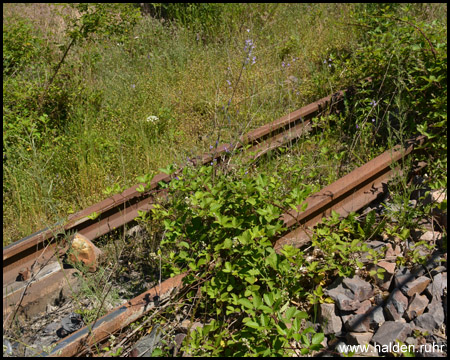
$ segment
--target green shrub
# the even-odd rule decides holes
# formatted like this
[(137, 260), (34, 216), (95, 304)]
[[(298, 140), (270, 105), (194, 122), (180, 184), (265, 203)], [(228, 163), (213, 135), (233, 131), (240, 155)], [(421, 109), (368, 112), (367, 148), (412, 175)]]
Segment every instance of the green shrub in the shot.
[(30, 64), (38, 58), (43, 56), (44, 47), (43, 42), (39, 37), (34, 34), (34, 30), (30, 23), (24, 19), (17, 18), (15, 19), (10, 19), (3, 25), (3, 76), (10, 76), (22, 70), (26, 66)]

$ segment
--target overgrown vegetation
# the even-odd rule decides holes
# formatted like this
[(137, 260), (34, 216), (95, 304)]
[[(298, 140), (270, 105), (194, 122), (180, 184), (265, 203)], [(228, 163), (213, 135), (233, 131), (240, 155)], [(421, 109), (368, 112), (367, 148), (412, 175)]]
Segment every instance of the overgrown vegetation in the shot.
[[(345, 111), (314, 120), (315, 132), (300, 139), (295, 146), (256, 164), (241, 164), (233, 153), (230, 162), (199, 167), (186, 166), (180, 176), (168, 184), (169, 202), (160, 204), (151, 214), (141, 214), (140, 223), (153, 230), (152, 252), (157, 250), (165, 277), (188, 271), (183, 283), (190, 289), (184, 301), (192, 321), (199, 318), (205, 325), (186, 336), (183, 349), (191, 355), (243, 355), (254, 356), (307, 354), (320, 349), (324, 334), (316, 333), (306, 319), (314, 320), (318, 303), (326, 301), (321, 288), (338, 276), (350, 276), (363, 268), (356, 255), (367, 251), (374, 260), (383, 255), (367, 249), (363, 242), (383, 232), (404, 241), (422, 217), (431, 216), (433, 204), (412, 209), (407, 206), (412, 190), (403, 174), (391, 188), (392, 200), (399, 206), (381, 220), (371, 213), (363, 219), (355, 213), (343, 220), (335, 214), (311, 237), (316, 260), (306, 261), (306, 251), (286, 246), (280, 255), (273, 251), (272, 242), (284, 229), (278, 218), (291, 207), (300, 205), (308, 195), (397, 144), (421, 134), (428, 138), (412, 162), (426, 160), (428, 177), (423, 185), (435, 189), (447, 188), (447, 65), (446, 4), (146, 4), (150, 16), (143, 16), (130, 4), (83, 4), (61, 9), (67, 19), (54, 44), (50, 33), (34, 19), (21, 18), (12, 3), (4, 8), (3, 72), (4, 78), (3, 143), (4, 245), (137, 182), (147, 182), (158, 169), (174, 162), (185, 166), (187, 157), (211, 150), (220, 143), (235, 143), (241, 134), (333, 92), (356, 84), (352, 93), (345, 101)], [(412, 251), (402, 261), (407, 263), (427, 260)], [(169, 312), (156, 320), (163, 323), (174, 314)], [(371, 271), (365, 276), (382, 277), (382, 271)], [(411, 164), (402, 164), (406, 174)], [(165, 347), (155, 352), (169, 354)], [(446, 210), (446, 201), (438, 206)]]

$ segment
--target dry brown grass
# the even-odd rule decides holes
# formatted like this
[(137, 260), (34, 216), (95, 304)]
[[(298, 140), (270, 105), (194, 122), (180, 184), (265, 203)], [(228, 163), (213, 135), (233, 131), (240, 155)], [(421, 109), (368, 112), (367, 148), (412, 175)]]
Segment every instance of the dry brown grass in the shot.
[(63, 4), (60, 5), (44, 3), (5, 3), (3, 6), (3, 19), (4, 23), (11, 21), (16, 18), (23, 18), (29, 20), (43, 35), (48, 42), (54, 42), (59, 43), (63, 41), (68, 18), (75, 18), (78, 14), (77, 10)]

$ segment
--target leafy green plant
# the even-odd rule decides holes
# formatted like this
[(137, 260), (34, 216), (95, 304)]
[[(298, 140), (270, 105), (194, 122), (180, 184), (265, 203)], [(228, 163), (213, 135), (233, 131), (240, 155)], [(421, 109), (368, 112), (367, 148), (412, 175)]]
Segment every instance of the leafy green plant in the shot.
[(341, 219), (337, 212), (332, 211), (331, 217), (325, 220), (322, 224), (318, 226), (313, 236), (312, 243), (315, 247), (321, 250), (323, 254), (323, 258), (321, 262), (314, 262), (309, 265), (310, 270), (315, 270), (310, 273), (314, 275), (319, 267), (322, 273), (334, 273), (340, 276), (352, 276), (357, 268), (362, 268), (363, 264), (359, 259), (362, 253), (369, 250), (364, 241), (373, 236), (372, 221), (369, 217), (363, 227), (356, 219), (356, 213), (350, 213), (347, 218)]
[(42, 52), (44, 51), (44, 47), (42, 39), (34, 34), (34, 31), (30, 23), (23, 19), (18, 18), (7, 22), (3, 28), (3, 76), (10, 76), (20, 71), (27, 65), (31, 64), (38, 56), (42, 56)]
[[(232, 173), (214, 164), (198, 168), (186, 167), (180, 175), (167, 186), (171, 207), (166, 209), (162, 204), (152, 210), (154, 218), (164, 222), (165, 236), (160, 245), (167, 261), (163, 263), (163, 269), (167, 276), (187, 271), (184, 283), (198, 288), (202, 295), (202, 300), (197, 305), (196, 315), (201, 317), (213, 315), (215, 319), (188, 336), (185, 345), (191, 354), (229, 355), (234, 354), (281, 355), (290, 353), (293, 341), (298, 343), (304, 353), (319, 348), (317, 335), (311, 343), (305, 336), (313, 329), (303, 329), (301, 320), (307, 317), (306, 313), (290, 306), (291, 300), (305, 295), (300, 281), (293, 281), (301, 276), (295, 271), (304, 261), (299, 252), (291, 247), (284, 250), (283, 255), (275, 253), (270, 240), (284, 229), (279, 219), (288, 204), (300, 204), (309, 193), (311, 187), (305, 186), (303, 192), (296, 192), (289, 201), (278, 199), (276, 189), (281, 185), (276, 178), (260, 174), (253, 178), (240, 171)], [(213, 314), (208, 315), (213, 308)]]

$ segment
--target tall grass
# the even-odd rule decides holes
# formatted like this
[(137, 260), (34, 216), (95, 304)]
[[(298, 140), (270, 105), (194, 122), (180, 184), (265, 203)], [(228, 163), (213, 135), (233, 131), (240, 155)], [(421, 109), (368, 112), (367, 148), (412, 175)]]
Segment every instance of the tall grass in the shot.
[[(10, 133), (27, 135), (4, 145), (3, 181), (4, 209), (3, 239), (5, 245), (104, 198), (109, 186), (127, 187), (136, 183), (136, 177), (175, 162), (182, 163), (186, 157), (207, 151), (220, 135), (220, 141), (232, 141), (242, 132), (250, 130), (348, 85), (353, 81), (346, 72), (336, 72), (331, 65), (333, 59), (351, 54), (357, 44), (357, 35), (350, 23), (352, 13), (359, 9), (353, 4), (220, 4), (215, 9), (192, 9), (182, 17), (175, 11), (163, 18), (143, 17), (123, 40), (101, 38), (87, 42), (71, 50), (58, 77), (58, 81), (50, 95), (49, 122), (43, 124), (36, 120), (38, 112), (27, 112), (27, 102), (36, 95), (22, 86), (42, 87), (61, 55), (58, 45), (66, 43), (64, 18), (56, 16), (55, 9), (72, 16), (77, 15), (66, 10), (43, 4), (8, 4), (4, 9), (4, 20), (11, 22), (22, 16), (35, 28), (35, 37), (45, 39), (43, 46), (50, 52), (47, 59), (34, 58), (17, 74), (4, 78), (4, 92), (8, 91), (7, 124), (22, 124), (26, 118), (36, 125), (37, 132), (29, 132), (29, 125)], [(421, 7), (420, 14), (427, 19), (442, 16), (432, 5)], [(249, 48), (250, 40), (254, 47), (249, 58)]]

